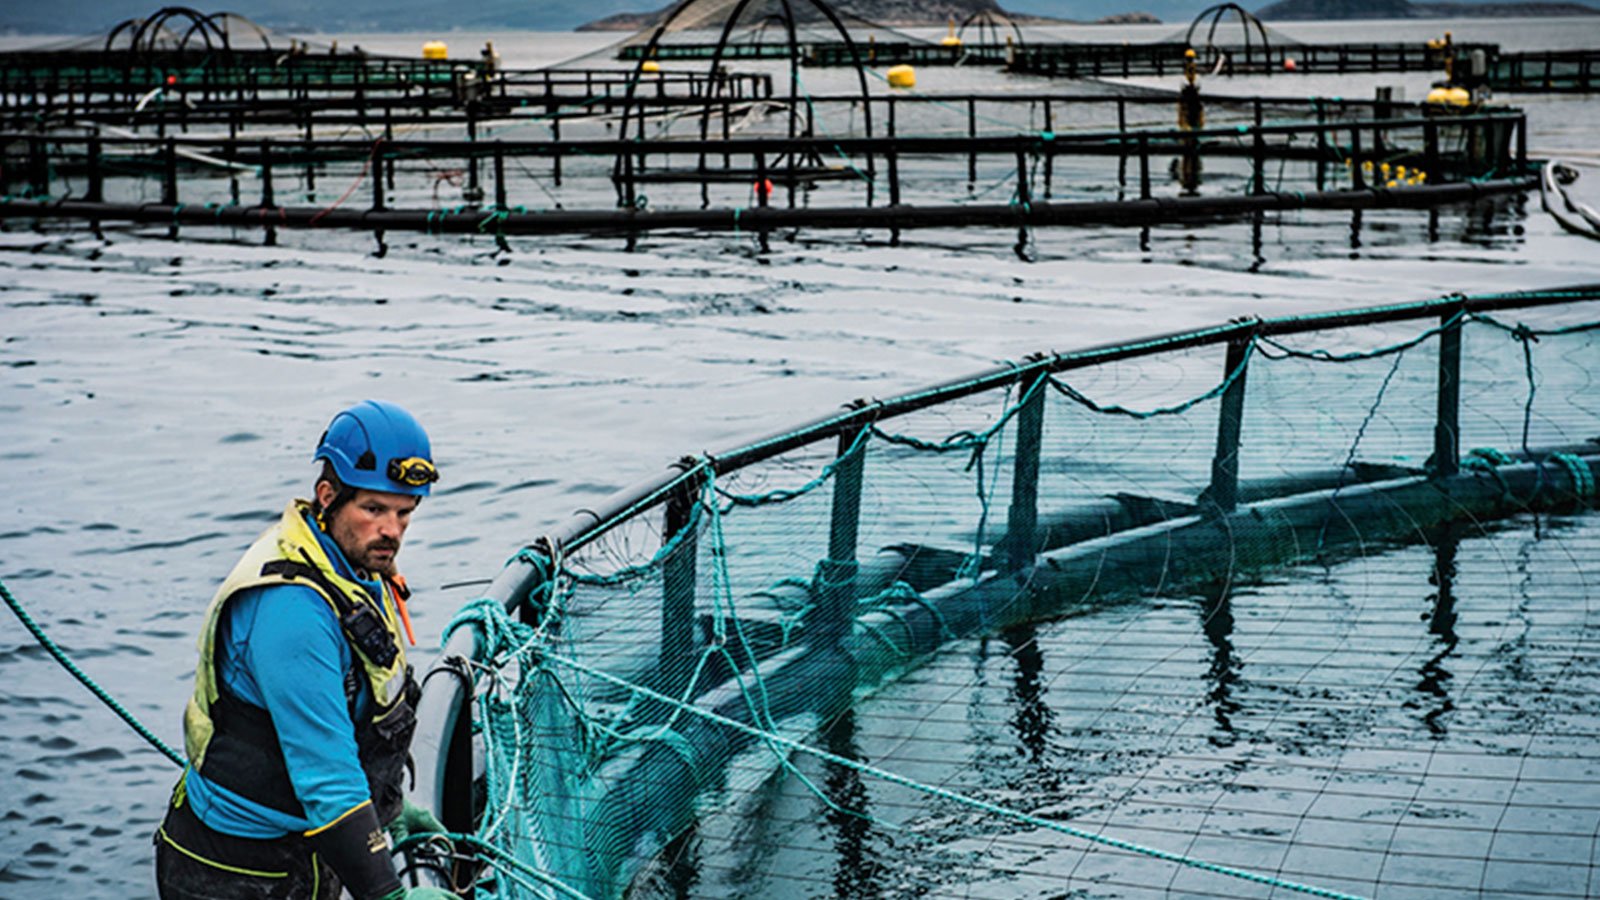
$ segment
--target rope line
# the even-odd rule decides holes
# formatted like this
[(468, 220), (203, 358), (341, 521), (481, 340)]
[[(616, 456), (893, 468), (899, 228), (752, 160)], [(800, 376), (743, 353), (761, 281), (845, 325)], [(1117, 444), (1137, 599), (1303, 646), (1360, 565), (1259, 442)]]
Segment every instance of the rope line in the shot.
[(145, 726), (92, 678), (73, 662), (63, 649), (51, 639), (0, 580), (0, 596), (34, 638), (53, 658), (137, 733), (175, 764), (181, 767), (187, 765), (184, 756), (165, 743)]
[[(928, 784), (772, 733), (766, 732), (709, 710), (689, 706), (684, 710), (691, 714), (780, 746), (912, 790), (1035, 827), (1054, 831), (1089, 842), (1256, 883), (1333, 900), (1365, 900), (1360, 896), (1287, 880), (1199, 859), (1088, 831)], [(548, 654), (544, 659), (609, 683), (661, 703), (673, 704), (678, 702), (646, 687), (557, 654)]]

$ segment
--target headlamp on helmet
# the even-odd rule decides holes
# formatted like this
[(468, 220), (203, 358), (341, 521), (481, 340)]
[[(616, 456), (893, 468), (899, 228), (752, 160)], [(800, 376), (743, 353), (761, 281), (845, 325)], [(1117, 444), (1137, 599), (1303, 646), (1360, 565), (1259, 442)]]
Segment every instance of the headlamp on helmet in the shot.
[(336, 414), (319, 442), (314, 459), (328, 461), (343, 484), (353, 488), (423, 497), (428, 495), (439, 474), (431, 458), (431, 446), (427, 434), (411, 414), (398, 405), (383, 401), (367, 400)]

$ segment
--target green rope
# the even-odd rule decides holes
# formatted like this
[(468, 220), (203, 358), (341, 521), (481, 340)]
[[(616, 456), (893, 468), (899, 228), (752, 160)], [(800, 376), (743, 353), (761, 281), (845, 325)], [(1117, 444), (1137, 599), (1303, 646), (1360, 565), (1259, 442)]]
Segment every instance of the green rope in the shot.
[(1013, 194), (1008, 204), (1014, 204), (1018, 195), (1014, 186), (1012, 173), (1007, 172), (981, 190), (971, 195), (970, 200), (978, 200), (983, 198), (1002, 187), (1013, 185)]
[(43, 630), (9, 591), (4, 583), (0, 581), (0, 596), (34, 638), (52, 657), (108, 707), (126, 722), (137, 733), (178, 766), (186, 765), (184, 757), (157, 737), (97, 683), (77, 666), (68, 656)]
[(1271, 337), (1261, 336), (1256, 338), (1257, 342), (1277, 351), (1277, 355), (1258, 347), (1265, 358), (1276, 360), (1290, 358), (1339, 363), (1369, 360), (1393, 354), (1402, 353), (1451, 328), (1458, 326), (1470, 318), (1464, 313), (1458, 313), (1440, 325), (1429, 329), (1412, 338), (1372, 350), (1337, 353), (1319, 349), (1306, 351), (1289, 347)]
[[(1388, 372), (1381, 383), (1374, 399), (1356, 432), (1339, 472), (1338, 480), (1331, 499), (1336, 501), (1344, 487), (1347, 476), (1354, 468), (1358, 451), (1367, 431), (1378, 414), (1391, 383), (1399, 371), (1403, 358), (1403, 352), (1396, 354)], [(1319, 529), (1318, 542), (1320, 548), (1327, 535), (1326, 529)]]
[[(921, 782), (778, 735), (701, 708), (689, 706), (687, 712), (751, 736), (896, 785), (1038, 828), (1046, 829), (1090, 842), (1260, 884), (1334, 900), (1364, 900), (1359, 896), (1285, 880), (1095, 833)], [(546, 660), (599, 679), (658, 702), (672, 704), (676, 701), (651, 689), (568, 658), (552, 654)]]
[(735, 494), (717, 487), (715, 493), (729, 501), (730, 507), (721, 511), (726, 514), (733, 506), (754, 507), (783, 502), (806, 495), (829, 481), (838, 467), (864, 452), (866, 444), (871, 432), (863, 428), (846, 451), (824, 466), (820, 474), (798, 488), (776, 489), (760, 494)]
[(473, 835), (453, 832), (429, 832), (411, 835), (394, 846), (394, 853), (404, 852), (442, 838), (447, 840), (457, 847), (466, 847), (486, 863), (503, 872), (513, 872), (530, 877), (563, 895), (574, 900), (593, 900), (589, 896), (554, 877), (537, 870), (497, 847)]
[[(975, 464), (990, 440), (1015, 416), (1019, 413), (1040, 388), (1040, 383), (1036, 381), (1017, 402), (1006, 407), (994, 423), (980, 432), (965, 430), (957, 431), (936, 442), (909, 435), (887, 432), (875, 425), (871, 426), (871, 431), (881, 439), (918, 450), (941, 453), (957, 450), (974, 450), (974, 458), (969, 462), (968, 469)], [(1023, 366), (1013, 366), (1019, 377), (1028, 369)]]
[(1500, 466), (1513, 464), (1516, 460), (1507, 454), (1493, 447), (1477, 447), (1471, 449), (1461, 463), (1461, 468), (1472, 471), (1491, 472)]
[[(598, 523), (587, 532), (588, 539), (592, 539), (608, 531), (616, 525), (631, 519), (640, 512), (654, 505), (670, 492), (692, 479), (699, 477), (711, 468), (709, 460), (702, 458), (694, 465), (685, 469), (682, 473), (608, 518)], [(526, 548), (516, 555), (513, 560), (521, 559), (527, 561), (526, 555), (532, 548)], [(580, 541), (573, 545), (573, 549), (588, 541)]]
[(800, 90), (810, 114), (813, 127), (825, 137), (833, 141), (832, 147), (835, 153), (849, 170), (860, 180), (870, 185), (876, 180), (857, 167), (854, 163), (842, 149), (834, 136), (827, 129), (816, 124), (817, 119), (814, 100), (804, 85), (797, 68), (795, 72), (795, 86)]
[(1597, 495), (1595, 478), (1589, 464), (1576, 455), (1565, 453), (1555, 453), (1550, 455), (1549, 459), (1563, 466), (1567, 471), (1573, 483), (1573, 492), (1580, 500), (1593, 498)]
[(927, 599), (919, 592), (903, 581), (896, 581), (872, 597), (862, 598), (858, 601), (858, 606), (869, 611), (889, 611), (889, 602), (894, 601), (901, 601), (919, 606), (928, 612), (937, 625), (942, 639), (952, 639), (957, 636), (953, 630), (949, 628), (946, 618), (937, 605)]
[[(1482, 323), (1501, 330), (1514, 337), (1527, 337), (1535, 339), (1550, 336), (1565, 336), (1600, 329), (1600, 320), (1557, 328), (1535, 329), (1520, 323), (1516, 325), (1509, 325), (1486, 313), (1473, 313), (1470, 317), (1472, 321)], [(1586, 294), (1579, 294), (1577, 299), (1592, 299)], [(1549, 296), (1557, 296), (1560, 292), (1552, 292)]]
[(1532, 412), (1537, 390), (1537, 380), (1532, 355), (1532, 344), (1539, 339), (1532, 329), (1519, 322), (1512, 333), (1512, 337), (1518, 341), (1523, 352), (1528, 389), (1524, 407), (1523, 423), (1521, 437), (1521, 446), (1525, 455), (1532, 456), (1529, 444)]
[[(562, 569), (560, 574), (574, 583), (597, 586), (611, 586), (625, 584), (651, 575), (667, 557), (671, 556), (690, 534), (697, 533), (704, 503), (698, 502), (692, 505), (689, 522), (660, 547), (650, 559), (642, 563), (626, 567), (605, 575), (583, 573)], [(544, 559), (539, 552), (530, 548), (525, 548), (512, 559), (531, 563)]]
[(1145, 410), (1135, 410), (1115, 404), (1100, 404), (1065, 383), (1052, 377), (1048, 379), (1051, 386), (1068, 398), (1097, 413), (1119, 415), (1141, 420), (1168, 415), (1180, 415), (1199, 404), (1221, 396), (1246, 372), (1250, 358), (1255, 351), (1256, 346), (1253, 340), (1248, 343), (1241, 362), (1215, 386), (1201, 394), (1174, 405)]

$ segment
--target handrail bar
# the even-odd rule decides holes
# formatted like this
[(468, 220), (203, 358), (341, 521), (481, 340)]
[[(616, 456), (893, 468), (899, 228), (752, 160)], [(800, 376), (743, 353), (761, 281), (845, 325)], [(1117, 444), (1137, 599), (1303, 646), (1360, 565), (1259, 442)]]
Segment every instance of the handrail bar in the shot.
[[(1336, 122), (1269, 125), (1244, 125), (1192, 130), (1172, 129), (1081, 132), (995, 136), (863, 137), (805, 137), (737, 138), (710, 140), (676, 140), (656, 142), (617, 139), (545, 141), (382, 140), (389, 152), (432, 150), (438, 152), (491, 152), (496, 145), (504, 152), (538, 151), (559, 145), (564, 152), (626, 148), (633, 154), (782, 152), (790, 149), (840, 152), (881, 153), (891, 149), (905, 153), (967, 150), (976, 146), (999, 152), (1025, 152), (1044, 146), (1068, 147), (1079, 144), (1129, 141), (1133, 138), (1184, 140), (1231, 137), (1257, 133), (1268, 135), (1379, 129), (1389, 131), (1524, 120), (1523, 112), (1486, 112), (1447, 118), (1371, 119)], [(170, 144), (187, 147), (220, 147), (249, 141), (258, 145), (261, 139), (172, 135), (164, 137), (62, 136), (0, 131), (0, 142), (35, 140), (59, 144), (98, 142), (103, 146)], [(374, 140), (357, 141), (274, 139), (273, 148), (323, 149), (355, 148), (370, 149)]]
[[(1041, 373), (1056, 373), (1177, 350), (1225, 343), (1247, 337), (1282, 336), (1354, 326), (1383, 324), (1439, 317), (1443, 311), (1482, 313), (1600, 300), (1600, 282), (1533, 292), (1519, 292), (1471, 297), (1452, 295), (1422, 301), (1268, 319), (1251, 317), (1220, 325), (1166, 334), (1137, 341), (1103, 344), (1064, 353), (1053, 353), (1014, 365), (1002, 366), (884, 400), (876, 400), (707, 455), (696, 461), (680, 460), (665, 472), (645, 479), (585, 509), (542, 537), (546, 544), (568, 553), (600, 537), (625, 517), (655, 506), (675, 487), (705, 467), (720, 476), (800, 447), (944, 402), (1017, 383)], [(502, 597), (510, 604), (521, 599), (516, 595)]]

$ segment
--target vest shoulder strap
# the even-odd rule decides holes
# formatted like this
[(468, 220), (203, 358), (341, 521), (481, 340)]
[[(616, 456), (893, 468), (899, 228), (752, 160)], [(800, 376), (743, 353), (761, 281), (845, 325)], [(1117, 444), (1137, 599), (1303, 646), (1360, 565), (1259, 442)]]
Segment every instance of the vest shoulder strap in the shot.
[(398, 649), (386, 625), (369, 604), (354, 601), (309, 560), (276, 559), (264, 563), (259, 574), (263, 576), (280, 577), (286, 580), (304, 579), (316, 585), (335, 607), (338, 613), (341, 629), (354, 647), (380, 668), (386, 668), (392, 664), (398, 653)]

